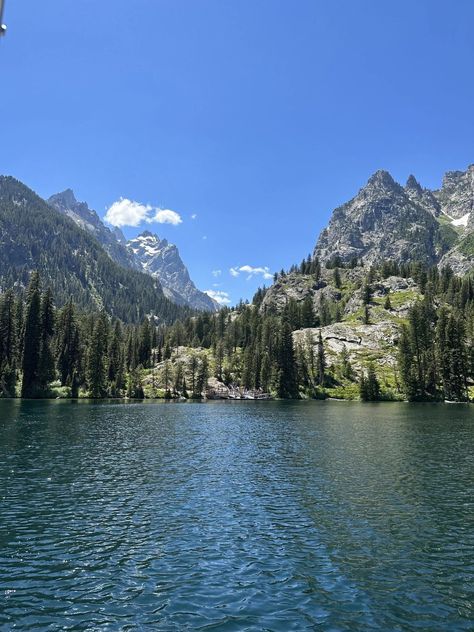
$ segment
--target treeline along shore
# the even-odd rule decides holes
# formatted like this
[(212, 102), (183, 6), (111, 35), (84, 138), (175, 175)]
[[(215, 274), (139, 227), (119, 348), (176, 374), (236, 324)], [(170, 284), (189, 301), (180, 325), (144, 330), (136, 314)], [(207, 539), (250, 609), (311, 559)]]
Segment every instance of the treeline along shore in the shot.
[(300, 398), (334, 398), (372, 400), (447, 401), (469, 402), (474, 395), (474, 285), (472, 276), (457, 277), (449, 267), (440, 269), (415, 263), (404, 266), (390, 262), (370, 267), (334, 260), (323, 267), (316, 258), (307, 258), (299, 265), (275, 275), (271, 288), (259, 288), (252, 301), (221, 309), (218, 313), (193, 312), (169, 325), (150, 315), (138, 324), (128, 324), (104, 311), (85, 311), (77, 307), (72, 299), (58, 306), (50, 289), (43, 287), (38, 272), (31, 273), (28, 288), (8, 288), (0, 294), (0, 396), (4, 398), (159, 398), (178, 399), (229, 398), (233, 399)]

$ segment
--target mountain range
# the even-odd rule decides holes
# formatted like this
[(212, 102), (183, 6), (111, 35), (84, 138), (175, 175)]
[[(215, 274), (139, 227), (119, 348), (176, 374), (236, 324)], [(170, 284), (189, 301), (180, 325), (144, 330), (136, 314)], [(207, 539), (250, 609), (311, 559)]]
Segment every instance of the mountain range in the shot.
[(79, 227), (92, 233), (113, 260), (124, 267), (141, 271), (159, 280), (165, 295), (174, 302), (180, 305), (185, 305), (194, 309), (208, 311), (216, 311), (218, 307), (217, 303), (205, 293), (197, 289), (193, 282), (176, 246), (146, 230), (137, 237), (128, 241), (118, 228), (111, 230), (102, 221), (94, 210), (89, 209), (87, 203), (77, 201), (72, 190), (68, 189), (61, 193), (55, 194), (48, 199), (48, 203), (55, 209), (71, 218)]
[(474, 267), (474, 164), (465, 171), (446, 172), (440, 189), (432, 191), (421, 186), (413, 175), (409, 177), (405, 186), (398, 184), (387, 171), (380, 170), (371, 176), (365, 186), (351, 200), (334, 210), (328, 226), (322, 232), (317, 242), (313, 255), (325, 263), (339, 260), (346, 263), (354, 260), (371, 265), (388, 259), (401, 263), (417, 261), (432, 265), (449, 266), (458, 274), (466, 273)]
[[(87, 309), (102, 309), (126, 322), (140, 321), (146, 316), (152, 316), (159, 322), (170, 322), (191, 312), (192, 305), (186, 299), (170, 300), (170, 293), (163, 288), (156, 266), (153, 274), (144, 271), (144, 263), (127, 243), (123, 235), (106, 227), (97, 215), (84, 204), (76, 201), (71, 190), (54, 196), (47, 202), (21, 182), (11, 177), (0, 176), (0, 288), (27, 287), (32, 270), (38, 270), (45, 285), (50, 286), (59, 304), (64, 304), (71, 296), (79, 307)], [(200, 309), (216, 310), (214, 302), (203, 293)], [(174, 263), (182, 272), (183, 264), (176, 249)], [(188, 296), (191, 283), (188, 274), (186, 278)]]
[[(0, 287), (27, 286), (31, 270), (38, 269), (47, 285), (51, 286), (58, 301), (63, 304), (71, 295), (80, 307), (104, 310), (130, 323), (152, 315), (159, 321), (169, 322), (194, 310), (216, 311), (218, 306), (209, 296), (196, 288), (176, 246), (147, 231), (128, 241), (119, 229), (110, 229), (86, 203), (77, 201), (72, 190), (68, 189), (45, 200), (15, 178), (2, 176), (0, 180)], [(422, 186), (412, 175), (403, 187), (386, 171), (377, 171), (353, 198), (333, 211), (329, 224), (321, 233), (314, 249), (313, 258), (328, 266), (352, 262), (367, 266), (390, 260), (399, 263), (419, 262), (440, 267), (450, 266), (455, 273), (463, 274), (474, 269), (474, 164), (465, 171), (447, 172), (439, 189), (431, 190)], [(273, 287), (270, 296), (278, 295), (278, 287)]]

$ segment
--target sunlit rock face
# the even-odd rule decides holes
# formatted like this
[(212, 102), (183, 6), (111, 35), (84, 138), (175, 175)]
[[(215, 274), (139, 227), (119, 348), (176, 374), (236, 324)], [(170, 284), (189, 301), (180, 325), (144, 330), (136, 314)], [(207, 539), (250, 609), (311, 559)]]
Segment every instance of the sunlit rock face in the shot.
[(411, 261), (420, 261), (433, 265), (449, 248), (443, 237), (437, 217), (441, 213), (439, 204), (434, 195), (420, 186), (412, 176), (405, 188), (396, 182), (387, 171), (377, 171), (353, 199), (333, 211), (328, 227), (322, 231), (313, 254), (324, 263), (339, 258), (345, 263), (355, 259), (367, 265), (387, 260), (391, 260), (403, 263)]
[(177, 247), (164, 239), (160, 239), (156, 234), (146, 231), (127, 242), (127, 248), (139, 263), (143, 271), (159, 279), (165, 293), (176, 302), (188, 305), (198, 310), (215, 311), (218, 307), (214, 300), (203, 292), (197, 289), (190, 277), (188, 271), (181, 258)]

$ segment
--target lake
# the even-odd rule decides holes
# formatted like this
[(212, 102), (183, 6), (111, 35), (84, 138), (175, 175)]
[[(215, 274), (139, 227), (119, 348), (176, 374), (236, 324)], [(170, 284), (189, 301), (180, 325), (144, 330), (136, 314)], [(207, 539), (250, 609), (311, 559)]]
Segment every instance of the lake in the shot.
[(325, 402), (98, 403), (62, 401), (0, 401), (0, 630), (299, 630), (474, 630), (474, 408), (467, 405)]

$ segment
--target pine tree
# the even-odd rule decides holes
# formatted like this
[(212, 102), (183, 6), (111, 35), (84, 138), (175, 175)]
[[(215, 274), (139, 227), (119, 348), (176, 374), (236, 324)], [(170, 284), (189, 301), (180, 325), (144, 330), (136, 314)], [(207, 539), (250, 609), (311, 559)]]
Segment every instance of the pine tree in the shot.
[(148, 319), (149, 318), (145, 318), (140, 328), (139, 336), (138, 353), (138, 363), (142, 365), (143, 367), (148, 368), (150, 363), (151, 352), (152, 346), (152, 339), (150, 323)]
[(192, 398), (198, 398), (199, 395), (197, 391), (197, 374), (199, 367), (199, 362), (198, 357), (196, 353), (192, 353), (189, 362), (189, 371), (191, 375), (191, 394)]
[(40, 328), (41, 306), (40, 285), (39, 274), (33, 271), (27, 293), (26, 302), (26, 312), (23, 343), (23, 353), (22, 370), (23, 376), (21, 396), (25, 398), (39, 397), (39, 368), (41, 341), (40, 337), (41, 333)]
[(254, 357), (253, 351), (251, 347), (247, 347), (244, 352), (243, 356), (242, 377), (241, 382), (245, 389), (250, 389), (254, 387), (255, 376), (254, 375)]
[(367, 387), (367, 394), (370, 401), (377, 401), (380, 397), (380, 386), (376, 374), (373, 363), (370, 363), (368, 367), (367, 374), (367, 381), (366, 379)]
[(111, 395), (115, 397), (120, 395), (125, 386), (124, 364), (123, 341), (123, 336), (122, 327), (120, 321), (116, 321), (109, 346), (108, 359), (108, 380), (110, 387)]
[(296, 370), (293, 345), (292, 334), (290, 326), (288, 322), (284, 321), (281, 327), (279, 340), (278, 359), (278, 385), (277, 389), (279, 398), (296, 398), (299, 396), (296, 375)]
[(304, 299), (302, 303), (301, 312), (300, 323), (302, 328), (310, 328), (314, 327), (315, 323), (315, 319), (313, 307), (312, 298), (309, 296)]
[(182, 392), (183, 388), (184, 374), (184, 370), (182, 362), (177, 362), (175, 367), (174, 378), (174, 390), (177, 395)]
[(0, 304), (0, 396), (7, 397), (15, 397), (16, 372), (17, 342), (17, 325), (15, 315), (15, 302), (13, 292), (9, 290), (4, 294)]
[(38, 375), (39, 387), (41, 391), (46, 392), (49, 384), (55, 377), (55, 364), (53, 354), (51, 347), (52, 338), (54, 333), (54, 310), (52, 293), (49, 287), (41, 299), (40, 318), (40, 349)]
[(264, 392), (268, 392), (270, 389), (271, 380), (272, 372), (272, 367), (270, 357), (268, 351), (263, 353), (262, 361), (260, 371), (260, 383), (261, 387)]
[(207, 355), (203, 354), (200, 361), (196, 379), (196, 383), (197, 395), (200, 396), (203, 394), (206, 394), (208, 378), (209, 378), (209, 365)]
[(75, 307), (71, 298), (59, 314), (56, 352), (59, 377), (62, 386), (75, 386), (77, 382), (80, 364), (80, 351), (79, 330), (76, 318)]
[(96, 398), (100, 398), (106, 395), (106, 367), (105, 362), (107, 350), (108, 324), (106, 313), (102, 311), (96, 319), (93, 330), (88, 353), (86, 373), (88, 389), (91, 397)]
[(364, 285), (362, 289), (362, 296), (363, 304), (367, 306), (371, 303), (372, 297), (372, 289), (368, 281), (364, 284)]

